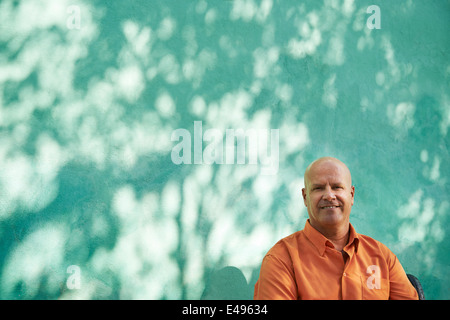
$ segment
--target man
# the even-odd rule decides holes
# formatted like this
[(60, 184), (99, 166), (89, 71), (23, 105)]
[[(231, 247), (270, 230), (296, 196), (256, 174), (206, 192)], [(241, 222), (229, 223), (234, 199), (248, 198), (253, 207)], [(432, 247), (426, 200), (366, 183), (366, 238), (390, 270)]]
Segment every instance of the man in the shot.
[(306, 168), (304, 179), (305, 186), (302, 190), (303, 198), (309, 217), (303, 229), (281, 240), (272, 247), (263, 259), (259, 278), (255, 286), (254, 299), (260, 300), (267, 299), (287, 299), (291, 300), (302, 299), (386, 299), (419, 299), (416, 290), (410, 283), (397, 257), (383, 244), (367, 236), (356, 233), (349, 221), (350, 212), (354, 201), (355, 189), (352, 185), (350, 172), (346, 165), (337, 159), (326, 156), (315, 161)]

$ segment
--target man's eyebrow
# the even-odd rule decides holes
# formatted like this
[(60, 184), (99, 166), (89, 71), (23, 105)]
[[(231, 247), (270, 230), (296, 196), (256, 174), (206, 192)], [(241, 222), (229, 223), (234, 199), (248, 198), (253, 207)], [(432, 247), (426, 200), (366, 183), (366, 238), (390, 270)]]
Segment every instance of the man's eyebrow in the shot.
[[(344, 183), (342, 182), (335, 182), (331, 183), (331, 186), (344, 186)], [(321, 187), (325, 185), (326, 184), (315, 183), (313, 184), (311, 184), (311, 186), (312, 188), (317, 187)]]

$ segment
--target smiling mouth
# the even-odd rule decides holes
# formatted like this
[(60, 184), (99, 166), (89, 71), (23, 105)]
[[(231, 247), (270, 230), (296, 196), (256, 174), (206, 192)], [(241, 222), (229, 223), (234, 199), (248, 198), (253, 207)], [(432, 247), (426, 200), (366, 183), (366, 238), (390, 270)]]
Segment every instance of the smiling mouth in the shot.
[(340, 207), (338, 206), (325, 206), (321, 207), (321, 209), (332, 209)]

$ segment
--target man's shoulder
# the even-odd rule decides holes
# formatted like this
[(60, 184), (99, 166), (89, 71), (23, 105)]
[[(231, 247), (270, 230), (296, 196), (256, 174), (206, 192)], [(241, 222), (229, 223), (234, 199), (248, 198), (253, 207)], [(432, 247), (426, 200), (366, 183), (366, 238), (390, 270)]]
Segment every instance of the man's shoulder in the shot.
[(297, 245), (300, 238), (302, 238), (304, 231), (305, 230), (299, 230), (279, 240), (276, 244), (283, 245)]
[(274, 255), (283, 254), (287, 253), (290, 249), (298, 247), (299, 241), (302, 238), (303, 234), (303, 230), (299, 230), (289, 235), (284, 237), (275, 243), (272, 247), (268, 252), (267, 255)]
[(373, 252), (379, 251), (385, 255), (391, 255), (392, 251), (383, 243), (382, 242), (371, 237), (363, 234), (358, 234), (359, 242), (359, 246), (365, 249), (365, 250), (369, 250)]

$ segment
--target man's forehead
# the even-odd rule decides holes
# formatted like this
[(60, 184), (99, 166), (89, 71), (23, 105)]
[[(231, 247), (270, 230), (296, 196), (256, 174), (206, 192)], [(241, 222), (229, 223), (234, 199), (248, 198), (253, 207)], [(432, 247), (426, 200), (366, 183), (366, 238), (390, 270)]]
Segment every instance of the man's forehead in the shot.
[(336, 183), (345, 182), (349, 180), (351, 184), (351, 175), (349, 170), (345, 164), (338, 160), (334, 158), (322, 158), (324, 159), (319, 159), (312, 163), (307, 169), (305, 173), (305, 180), (309, 180), (310, 183), (318, 183), (331, 182)]
[(323, 161), (321, 162), (316, 164), (311, 167), (310, 170), (311, 173), (328, 174), (337, 174), (344, 173), (344, 165), (341, 164), (337, 162), (331, 161)]
[(348, 178), (342, 175), (317, 175), (313, 176), (308, 179), (311, 186), (322, 186), (328, 184), (332, 185), (343, 184), (347, 183), (348, 179)]

